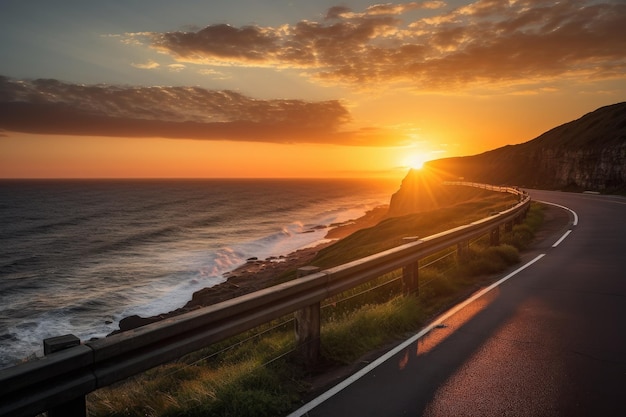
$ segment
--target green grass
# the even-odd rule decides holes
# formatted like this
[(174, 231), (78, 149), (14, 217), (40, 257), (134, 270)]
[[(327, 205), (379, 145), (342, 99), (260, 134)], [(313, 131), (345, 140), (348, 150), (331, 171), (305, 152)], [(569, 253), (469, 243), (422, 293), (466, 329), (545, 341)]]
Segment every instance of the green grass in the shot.
[[(96, 391), (88, 396), (88, 411), (90, 416), (274, 416), (287, 414), (308, 390), (308, 375), (299, 364), (297, 357), (286, 353), (294, 349), (293, 323), (289, 322), (270, 331), (275, 322), (189, 355), (174, 363), (158, 367), (122, 383)], [(435, 315), (457, 302), (488, 282), (490, 274), (504, 270), (519, 261), (519, 248), (529, 244), (533, 233), (542, 223), (542, 209), (533, 203), (525, 222), (502, 236), (503, 245), (496, 247), (487, 246), (484, 238), (472, 244), (464, 262), (456, 263), (456, 255), (443, 252), (419, 263), (424, 266), (432, 259), (445, 259), (419, 271), (420, 284), (419, 297), (401, 295), (400, 271), (391, 273), (325, 302), (322, 312), (321, 347), (325, 364), (349, 364), (371, 351), (375, 351), (408, 333), (416, 331)], [(321, 252), (315, 264), (322, 267), (344, 263), (402, 243), (402, 236), (424, 236), (458, 226), (454, 213), (464, 218), (458, 222), (463, 225), (510, 203), (496, 200), (482, 203), (474, 202), (418, 216), (408, 216), (384, 221), (377, 227), (360, 231)], [(268, 331), (260, 337), (253, 336), (259, 331)], [(481, 213), (476, 216), (469, 215), (473, 209)]]
[(385, 303), (379, 304), (367, 304), (351, 314), (340, 317), (325, 323), (322, 328), (321, 341), (323, 355), (327, 358), (342, 363), (350, 363), (366, 353), (381, 346), (411, 330), (418, 328), (424, 318), (417, 298), (398, 296)]
[(535, 234), (542, 224), (544, 219), (543, 206), (532, 203), (525, 220), (522, 224), (514, 225), (512, 232), (504, 236), (503, 243), (513, 246), (519, 250), (525, 250), (530, 244)]
[(518, 249), (508, 244), (502, 244), (504, 245), (491, 247), (481, 246), (470, 249), (467, 259), (461, 265), (458, 272), (460, 275), (473, 277), (483, 274), (489, 274), (499, 272), (511, 265), (519, 262), (520, 258)]
[[(201, 350), (174, 363), (160, 366), (115, 386), (104, 388), (90, 394), (88, 398), (88, 408), (90, 416), (271, 416), (286, 412), (299, 395), (297, 384), (284, 382), (302, 378), (302, 372), (284, 361), (268, 366), (263, 366), (283, 351), (291, 349), (293, 341), (288, 332), (280, 331), (269, 336), (243, 342), (218, 355), (213, 355), (217, 349), (223, 348), (225, 344)], [(237, 343), (236, 338), (227, 343)]]

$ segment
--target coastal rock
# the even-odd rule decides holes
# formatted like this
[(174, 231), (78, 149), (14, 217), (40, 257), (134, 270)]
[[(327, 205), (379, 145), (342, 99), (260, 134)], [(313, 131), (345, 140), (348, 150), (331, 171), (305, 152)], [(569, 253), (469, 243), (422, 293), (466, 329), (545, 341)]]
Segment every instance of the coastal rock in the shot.
[(131, 330), (150, 324), (172, 317), (197, 309), (199, 306), (189, 304), (185, 306), (156, 316), (146, 317), (142, 317), (138, 315), (133, 315), (123, 318), (119, 323), (119, 330), (116, 330), (108, 335), (111, 335), (126, 331)]
[(144, 318), (137, 315), (132, 315), (121, 319), (119, 325), (120, 331), (125, 331), (137, 328), (160, 320), (160, 319), (156, 317), (150, 318)]

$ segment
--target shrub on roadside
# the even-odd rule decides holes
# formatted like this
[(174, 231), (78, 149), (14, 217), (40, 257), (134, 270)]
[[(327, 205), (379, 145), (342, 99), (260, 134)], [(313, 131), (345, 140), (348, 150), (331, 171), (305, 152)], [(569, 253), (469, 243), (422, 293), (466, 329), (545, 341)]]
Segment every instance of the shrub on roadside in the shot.
[(390, 339), (415, 328), (422, 321), (422, 314), (417, 299), (413, 297), (404, 297), (400, 296), (386, 303), (378, 305), (367, 305), (343, 319), (325, 323), (322, 329), (322, 352), (325, 358), (344, 363), (350, 363), (362, 355), (379, 347)]
[(500, 272), (508, 267), (517, 263), (521, 260), (517, 248), (508, 244), (504, 244), (499, 246), (494, 246), (483, 248), (471, 249), (469, 254), (467, 260), (460, 265), (459, 270), (459, 275), (475, 276)]

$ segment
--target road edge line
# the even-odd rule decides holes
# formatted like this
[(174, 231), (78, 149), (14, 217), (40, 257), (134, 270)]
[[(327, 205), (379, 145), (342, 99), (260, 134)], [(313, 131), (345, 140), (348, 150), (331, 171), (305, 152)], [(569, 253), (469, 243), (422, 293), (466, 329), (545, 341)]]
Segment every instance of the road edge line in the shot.
[(557, 240), (552, 246), (554, 248), (556, 248), (569, 234), (573, 231), (571, 230), (567, 230), (562, 237)]
[(550, 205), (558, 207), (566, 210), (573, 214), (574, 219), (572, 224), (573, 226), (577, 226), (579, 217), (575, 211), (565, 206), (550, 202), (542, 200), (535, 200), (536, 202)]

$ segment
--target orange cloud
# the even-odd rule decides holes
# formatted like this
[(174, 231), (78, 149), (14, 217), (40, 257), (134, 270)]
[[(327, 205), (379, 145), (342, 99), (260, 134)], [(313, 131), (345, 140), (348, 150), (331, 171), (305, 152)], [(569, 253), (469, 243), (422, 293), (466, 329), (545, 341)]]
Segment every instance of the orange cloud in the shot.
[[(586, 81), (622, 78), (626, 72), (626, 4), (585, 0), (558, 2), (538, 0), (499, 1), (493, 0), (479, 0), (469, 5), (450, 10), (438, 1), (375, 5), (359, 13), (342, 6), (330, 8), (323, 22), (300, 21), (295, 24), (276, 27), (245, 26), (240, 28), (222, 24), (208, 26), (198, 31), (126, 34), (126, 40), (142, 41), (182, 62), (216, 65), (255, 66), (305, 69), (310, 77), (336, 83), (373, 86), (377, 83), (400, 83), (419, 91), (470, 87), (477, 84), (492, 83), (509, 85), (584, 75)], [(428, 17), (406, 22), (403, 18), (418, 9), (430, 9)]]
[(131, 66), (132, 66), (139, 69), (154, 69), (160, 67), (160, 64), (152, 60), (147, 61), (149, 62), (143, 63), (132, 63)]

